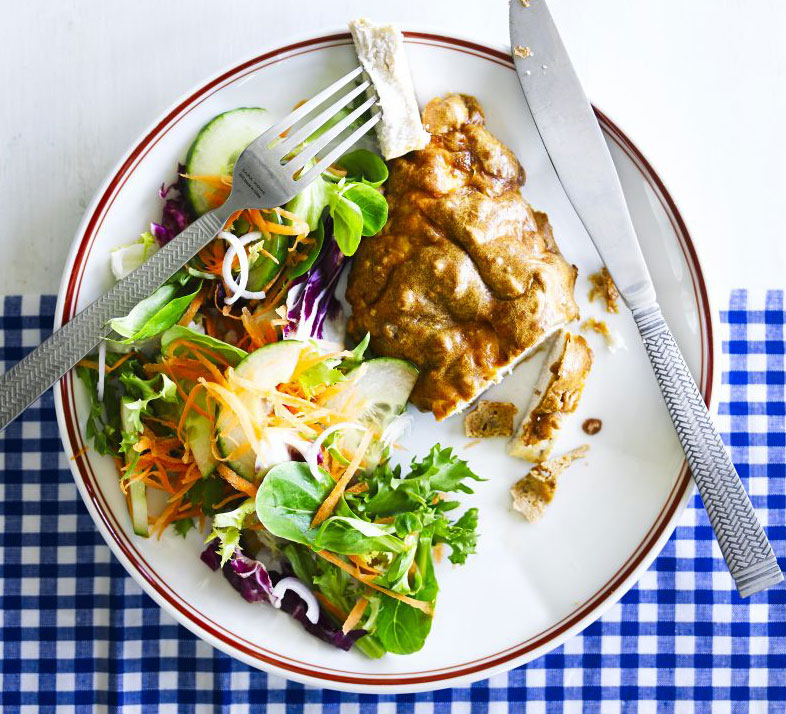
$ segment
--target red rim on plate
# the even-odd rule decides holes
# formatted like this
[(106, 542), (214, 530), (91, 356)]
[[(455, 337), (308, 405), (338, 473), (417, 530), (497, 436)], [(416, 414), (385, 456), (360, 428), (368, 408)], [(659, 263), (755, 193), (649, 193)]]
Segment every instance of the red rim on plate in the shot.
[[(537, 650), (556, 645), (560, 638), (592, 616), (601, 605), (614, 603), (632, 584), (632, 577), (646, 559), (654, 557), (654, 549), (664, 541), (677, 510), (685, 500), (691, 481), (687, 466), (683, 466), (665, 505), (649, 531), (627, 561), (601, 589), (564, 619), (547, 630), (515, 646), (481, 659), (442, 669), (414, 672), (364, 674), (320, 667), (282, 656), (238, 636), (196, 610), (176, 593), (148, 563), (124, 530), (109, 507), (89, 460), (77, 457), (72, 469), (91, 510), (97, 515), (106, 531), (108, 543), (158, 601), (168, 603), (183, 624), (200, 636), (206, 635), (218, 647), (262, 668), (274, 668), (286, 674), (318, 680), (326, 685), (386, 688), (417, 688), (447, 686), (453, 681), (490, 674)], [(298, 55), (352, 43), (348, 33), (340, 33), (305, 40), (265, 53), (234, 68), (212, 80), (178, 104), (136, 145), (109, 181), (88, 219), (74, 252), (73, 264), (56, 317), (58, 325), (66, 322), (75, 314), (88, 256), (105, 217), (122, 187), (154, 145), (192, 109), (218, 90), (261, 68)], [(611, 120), (596, 110), (599, 121), (605, 133), (631, 160), (653, 191), (668, 216), (690, 271), (696, 303), (700, 312), (701, 353), (700, 388), (706, 402), (710, 402), (713, 383), (713, 343), (711, 309), (697, 254), (681, 216), (662, 182), (642, 154)], [(478, 57), (510, 69), (515, 68), (508, 53), (466, 40), (423, 32), (404, 32), (408, 43), (432, 45)], [(66, 453), (81, 454), (84, 446), (76, 414), (73, 374), (69, 373), (59, 384), (58, 405), (62, 412), (61, 430)]]

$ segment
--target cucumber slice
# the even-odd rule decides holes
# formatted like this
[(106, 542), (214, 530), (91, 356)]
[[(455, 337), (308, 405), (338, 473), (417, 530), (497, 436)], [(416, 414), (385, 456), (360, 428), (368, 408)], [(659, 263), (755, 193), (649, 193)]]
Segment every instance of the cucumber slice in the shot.
[(130, 512), (134, 534), (144, 537), (149, 537), (148, 508), (147, 497), (145, 484), (138, 480), (129, 486), (129, 496)]
[[(362, 424), (376, 428), (381, 432), (404, 410), (419, 373), (416, 367), (407, 361), (393, 358), (378, 358), (364, 362), (362, 367), (365, 371), (352, 385), (325, 402), (325, 406), (341, 411), (345, 405), (361, 403), (365, 406), (358, 420)], [(379, 441), (375, 441), (369, 448), (366, 458), (366, 471), (372, 471), (383, 457), (383, 448)], [(356, 448), (362, 436), (358, 431), (345, 431), (343, 439), (349, 448)]]
[[(148, 508), (146, 486), (140, 480), (129, 485), (129, 509), (134, 533), (143, 537), (149, 537)], [(132, 416), (127, 404), (132, 401), (130, 397), (124, 396), (121, 401), (120, 413), (122, 430), (131, 434), (135, 429)]]
[[(259, 108), (239, 108), (218, 115), (203, 127), (194, 140), (187, 154), (185, 164), (187, 173), (193, 175), (231, 175), (235, 162), (242, 151), (271, 125), (266, 110)], [(186, 199), (195, 215), (201, 215), (213, 207), (210, 197), (212, 190), (203, 183), (193, 180), (186, 180)]]
[[(289, 381), (292, 377), (304, 344), (300, 341), (286, 340), (268, 345), (252, 353), (242, 360), (235, 369), (236, 374), (244, 379), (252, 381), (262, 389), (273, 389), (280, 383)], [(266, 469), (256, 472), (256, 453), (250, 445), (233, 411), (224, 407), (219, 407), (216, 423), (217, 441), (219, 450), (224, 457), (241, 448), (247, 446), (236, 458), (228, 461), (228, 465), (237, 473), (250, 481), (255, 481)], [(260, 401), (257, 395), (239, 393), (239, 399), (252, 411), (260, 407)], [(279, 458), (282, 454), (277, 452), (270, 455)], [(286, 448), (283, 453), (289, 458)], [(282, 457), (277, 463), (287, 459)]]
[(218, 462), (213, 452), (211, 441), (213, 426), (209, 420), (195, 411), (191, 411), (186, 417), (184, 425), (185, 434), (190, 450), (202, 476), (207, 477), (213, 474), (217, 466)]
[(399, 414), (404, 410), (410, 394), (418, 377), (418, 369), (408, 361), (392, 358), (376, 358), (365, 362), (359, 369), (364, 369), (364, 374), (349, 387), (325, 402), (325, 406), (340, 411), (349, 401), (353, 404), (360, 402), (365, 405), (359, 420), (363, 423), (383, 429)]

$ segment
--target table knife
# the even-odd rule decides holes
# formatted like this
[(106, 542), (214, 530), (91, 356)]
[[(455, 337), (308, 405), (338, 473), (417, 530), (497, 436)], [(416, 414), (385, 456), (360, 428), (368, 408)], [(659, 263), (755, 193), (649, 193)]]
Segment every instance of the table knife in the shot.
[(565, 192), (608, 269), (627, 307), (631, 310), (721, 550), (741, 597), (746, 597), (780, 583), (784, 578), (778, 562), (693, 378), (663, 316), (635, 232), (612, 159), (595, 116), (567, 54), (545, 0), (510, 0), (510, 33), (516, 70), (535, 124)]

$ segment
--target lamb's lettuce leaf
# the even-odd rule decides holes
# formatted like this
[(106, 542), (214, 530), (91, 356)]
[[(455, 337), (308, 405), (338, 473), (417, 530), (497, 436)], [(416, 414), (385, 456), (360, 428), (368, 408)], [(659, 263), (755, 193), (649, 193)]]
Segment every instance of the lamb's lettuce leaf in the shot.
[(186, 271), (182, 271), (176, 278), (164, 284), (151, 295), (140, 302), (125, 316), (111, 319), (108, 325), (124, 339), (116, 340), (124, 345), (153, 338), (176, 324), (201, 289), (202, 282), (198, 280), (193, 288), (181, 295), (183, 284), (193, 280)]
[(365, 149), (359, 149), (343, 155), (335, 164), (345, 170), (347, 180), (362, 182), (374, 188), (381, 186), (387, 179), (389, 174), (386, 164), (380, 156)]

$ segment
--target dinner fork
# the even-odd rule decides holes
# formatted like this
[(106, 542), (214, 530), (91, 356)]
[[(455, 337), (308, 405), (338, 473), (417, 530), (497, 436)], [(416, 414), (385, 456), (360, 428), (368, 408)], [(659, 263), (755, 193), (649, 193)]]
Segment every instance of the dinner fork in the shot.
[[(268, 209), (282, 205), (297, 195), (380, 121), (381, 113), (373, 86), (359, 66), (343, 76), (260, 135), (239, 156), (234, 166), (232, 189), (228, 199), (219, 207), (204, 214), (154, 254), (141, 266), (119, 281), (107, 292), (76, 315), (44, 342), (0, 377), (0, 430), (4, 429), (19, 414), (111, 333), (108, 323), (113, 318), (127, 315), (135, 305), (151, 294), (209, 243), (222, 229), (233, 212), (242, 209)], [(356, 104), (356, 99), (361, 102), (344, 117), (341, 113)], [(325, 109), (321, 106), (333, 100)]]

